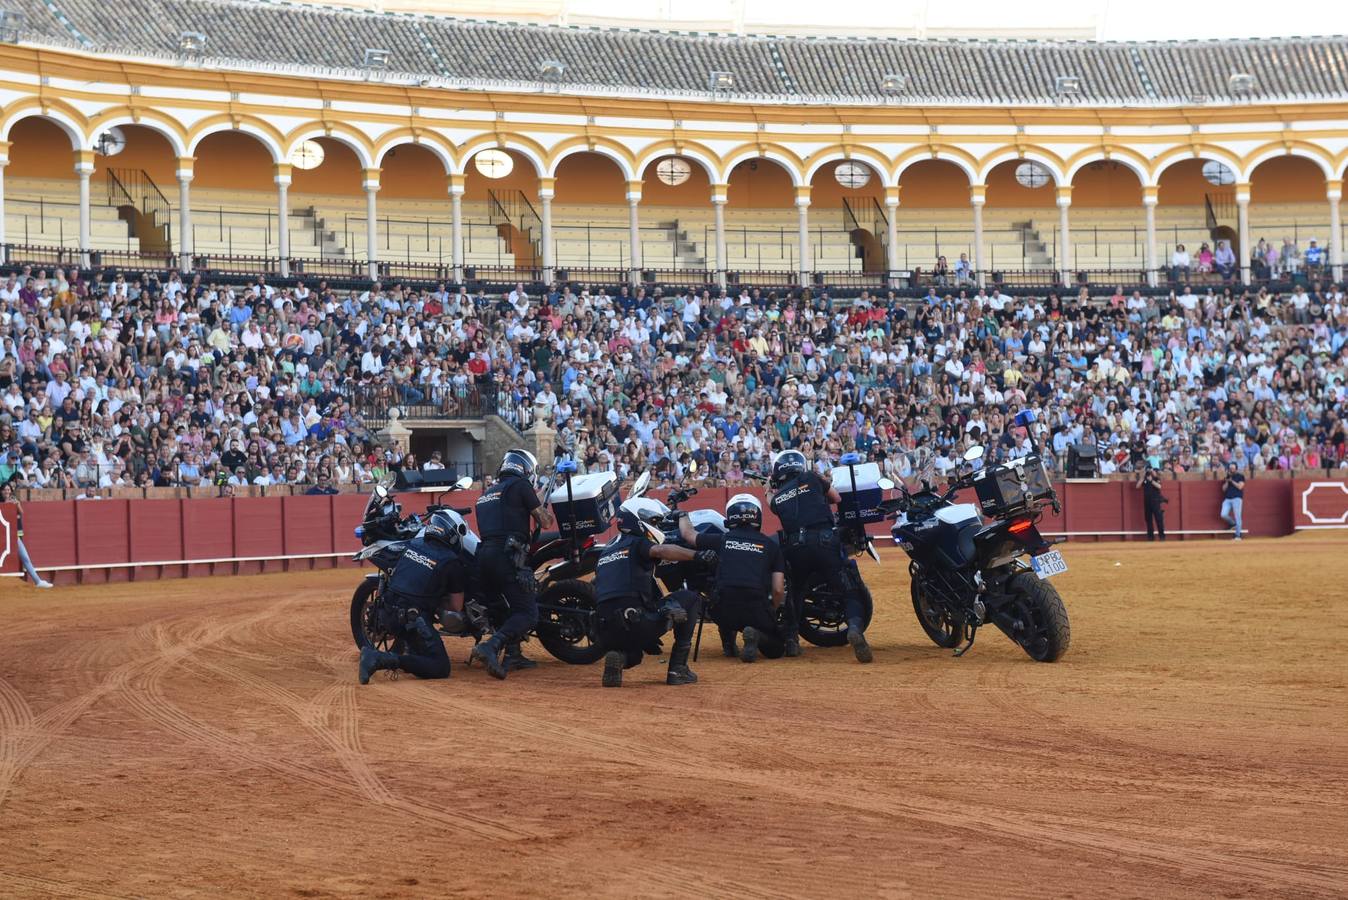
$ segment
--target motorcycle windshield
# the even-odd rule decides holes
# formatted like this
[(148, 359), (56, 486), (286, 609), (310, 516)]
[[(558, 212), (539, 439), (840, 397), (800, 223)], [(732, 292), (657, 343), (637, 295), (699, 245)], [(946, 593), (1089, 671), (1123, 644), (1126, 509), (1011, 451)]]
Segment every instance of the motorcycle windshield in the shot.
[(979, 516), (978, 507), (973, 504), (956, 504), (936, 510), (936, 518), (945, 524), (960, 525), (970, 522), (976, 522), (981, 521)]

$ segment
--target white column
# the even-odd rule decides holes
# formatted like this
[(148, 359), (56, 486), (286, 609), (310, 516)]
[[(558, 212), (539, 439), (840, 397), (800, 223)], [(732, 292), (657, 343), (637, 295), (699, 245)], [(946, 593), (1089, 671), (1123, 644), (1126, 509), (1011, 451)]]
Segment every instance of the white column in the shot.
[(1059, 225), (1060, 244), (1059, 261), (1060, 279), (1063, 285), (1068, 287), (1072, 282), (1072, 250), (1070, 232), (1069, 211), (1071, 203), (1071, 196), (1072, 188), (1059, 186), (1057, 190), (1057, 202), (1060, 220)]
[[(1344, 193), (1344, 183), (1335, 177), (1325, 182), (1325, 197), (1329, 202), (1329, 272), (1337, 283), (1344, 279), (1344, 226), (1339, 207), (1339, 202)], [(4, 221), (0, 219), (0, 241), (4, 241), (3, 233)], [(0, 192), (0, 199), (4, 199), (4, 194)]]
[(288, 215), (288, 189), (291, 183), (291, 164), (277, 164), (275, 169), (274, 182), (277, 188), (279, 273), (284, 278), (290, 277), (290, 245)]
[(539, 196), (541, 212), (540, 216), (542, 232), (541, 238), (542, 252), (543, 276), (542, 280), (546, 285), (553, 281), (556, 264), (555, 259), (555, 249), (552, 232), (552, 201), (555, 194), (555, 178), (539, 178), (540, 185)]
[(1238, 254), (1238, 260), (1242, 284), (1249, 285), (1251, 281), (1250, 259), (1249, 254), (1248, 208), (1250, 197), (1250, 184), (1245, 182), (1236, 184), (1236, 198), (1238, 217), (1238, 240), (1240, 247)]
[(983, 216), (983, 210), (986, 200), (986, 185), (970, 185), (970, 198), (973, 216), (973, 238), (974, 242), (972, 263), (978, 286), (983, 286), (985, 282), (985, 262)]
[(453, 272), (453, 282), (462, 283), (464, 274), (464, 244), (462, 224), (462, 199), (465, 189), (465, 179), (463, 175), (451, 175), (449, 189), (451, 205), (451, 245)]
[(887, 251), (886, 255), (887, 273), (887, 285), (893, 289), (899, 287), (896, 273), (899, 268), (899, 258), (897, 216), (900, 199), (898, 186), (886, 189), (885, 205), (887, 218)]
[(728, 185), (722, 184), (712, 185), (712, 195), (711, 199), (714, 213), (714, 237), (716, 266), (715, 273), (718, 286), (723, 289), (727, 286), (727, 280), (728, 260), (725, 221), (725, 209), (728, 197), (727, 192)]
[(179, 267), (182, 272), (187, 273), (192, 271), (193, 263), (193, 227), (190, 192), (190, 185), (194, 176), (194, 157), (183, 157), (178, 159), (176, 172), (179, 188)]
[(1156, 234), (1156, 208), (1158, 201), (1158, 186), (1144, 187), (1143, 203), (1145, 215), (1146, 229), (1145, 259), (1146, 279), (1149, 286), (1156, 287), (1159, 281), (1158, 270)]
[(640, 237), (639, 222), (639, 204), (641, 199), (643, 182), (639, 180), (628, 181), (627, 199), (629, 204), (630, 282), (634, 287), (640, 283), (643, 264), (643, 257)]
[[(0, 158), (0, 264), (7, 264), (9, 260), (5, 222), (4, 181), (4, 168), (8, 166), (9, 159), (5, 156)], [(6, 153), (9, 148), (6, 143), (3, 148)]]
[(91, 224), (90, 201), (90, 178), (94, 169), (93, 151), (82, 151), (76, 153), (75, 171), (78, 177), (79, 219), (79, 243), (81, 266), (85, 268), (90, 267)]
[(370, 281), (379, 281), (379, 207), (375, 198), (379, 191), (379, 169), (366, 169), (364, 182), (365, 194), (365, 257), (369, 270)]
[(798, 212), (799, 246), (799, 261), (798, 268), (801, 286), (808, 286), (811, 282), (811, 277), (813, 270), (813, 263), (810, 242), (808, 213), (810, 202), (810, 186), (798, 186), (796, 190), (796, 204)]

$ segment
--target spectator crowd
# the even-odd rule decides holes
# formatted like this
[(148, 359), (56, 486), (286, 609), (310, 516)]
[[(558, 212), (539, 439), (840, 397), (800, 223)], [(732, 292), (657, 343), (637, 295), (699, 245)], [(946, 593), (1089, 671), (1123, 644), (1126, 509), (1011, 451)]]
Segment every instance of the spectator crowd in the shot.
[(1310, 469), (1346, 466), (1344, 410), (1348, 387), (1348, 313), (1342, 288), (1303, 278), (1287, 293), (1220, 283), (1193, 289), (1181, 281), (1166, 297), (1123, 291), (1020, 297), (978, 288), (958, 276), (916, 301), (862, 292), (859, 300), (835, 301), (825, 292), (591, 290), (564, 284), (532, 297), (522, 286), (492, 299), (445, 287), (420, 290), (392, 284), (337, 291), (322, 283), (275, 287), (260, 276), (244, 286), (118, 274), (23, 270), (0, 281), (0, 481), (36, 488), (295, 484), (318, 492), (378, 478), (391, 467), (441, 467), (381, 447), (365, 420), (396, 404), (450, 417), (495, 410), (523, 429), (543, 409), (584, 468), (629, 474), (650, 467), (665, 479), (740, 480), (782, 447), (797, 447), (822, 463), (855, 449), (881, 462), (891, 476), (907, 477), (929, 460), (944, 471), (975, 441), (996, 460), (1028, 453), (1028, 440), (1008, 424), (1016, 409), (1036, 407), (1043, 449), (1060, 468), (1071, 443), (1095, 442), (1102, 473), (1156, 467), (1173, 471)]

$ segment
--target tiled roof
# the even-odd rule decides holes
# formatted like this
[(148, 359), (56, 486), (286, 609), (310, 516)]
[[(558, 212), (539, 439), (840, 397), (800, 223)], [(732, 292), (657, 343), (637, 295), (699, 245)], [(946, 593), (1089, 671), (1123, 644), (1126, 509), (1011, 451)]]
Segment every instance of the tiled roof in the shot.
[[(667, 93), (706, 93), (713, 70), (733, 73), (730, 95), (813, 101), (829, 98), (859, 100), (881, 98), (880, 83), (887, 73), (904, 76), (903, 90), (891, 97), (897, 102), (1144, 104), (1188, 103), (1194, 100), (1337, 99), (1348, 97), (1348, 37), (1331, 37), (1185, 42), (1109, 43), (1104, 42), (802, 38), (702, 34), (501, 23), (335, 9), (263, 0), (0, 0), (0, 6), (24, 13), (23, 39), (79, 45), (96, 52), (177, 55), (180, 33), (191, 30), (207, 35), (206, 57), (224, 64), (300, 65), (336, 69), (359, 68), (366, 48), (390, 50), (388, 71), (404, 75), (538, 86), (544, 59), (564, 62), (560, 86)], [(1253, 75), (1252, 94), (1233, 93), (1231, 75)], [(1061, 75), (1078, 79), (1079, 94), (1061, 97), (1056, 82)]]

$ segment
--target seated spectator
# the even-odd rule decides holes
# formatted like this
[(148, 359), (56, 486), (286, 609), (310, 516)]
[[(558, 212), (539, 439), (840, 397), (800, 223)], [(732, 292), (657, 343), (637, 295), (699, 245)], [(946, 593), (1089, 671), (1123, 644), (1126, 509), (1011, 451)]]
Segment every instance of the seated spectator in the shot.
[(1191, 260), (1190, 255), (1183, 244), (1177, 244), (1171, 256), (1170, 276), (1172, 282), (1188, 281), (1191, 273)]
[(1324, 251), (1318, 244), (1317, 239), (1311, 238), (1302, 259), (1307, 276), (1312, 279), (1317, 278), (1321, 275), (1322, 268), (1324, 261)]
[(1236, 270), (1236, 258), (1228, 240), (1220, 240), (1212, 262), (1223, 281), (1231, 281)]
[(1195, 271), (1200, 274), (1211, 274), (1214, 270), (1214, 254), (1207, 243), (1203, 242), (1201, 245), (1195, 261)]

